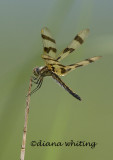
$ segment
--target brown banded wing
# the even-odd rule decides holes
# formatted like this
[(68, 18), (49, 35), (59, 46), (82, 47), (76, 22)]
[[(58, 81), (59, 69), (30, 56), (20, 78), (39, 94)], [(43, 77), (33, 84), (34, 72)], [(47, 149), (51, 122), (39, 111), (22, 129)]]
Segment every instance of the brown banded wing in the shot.
[(48, 65), (47, 63), (48, 69), (49, 69), (55, 73), (56, 74), (60, 76), (65, 76), (65, 75), (79, 67), (88, 65), (89, 64), (96, 61), (97, 60), (101, 58), (101, 56), (98, 56), (94, 57), (86, 59), (83, 61), (73, 64), (65, 66), (54, 60), (50, 60), (50, 64), (49, 62), (49, 58), (48, 61)]
[(53, 39), (51, 34), (48, 28), (46, 27), (44, 27), (41, 31), (42, 41), (43, 41), (44, 55), (47, 55), (53, 58), (53, 60), (56, 56), (57, 49), (56, 48), (56, 43), (54, 39)]
[(84, 40), (87, 36), (89, 32), (89, 29), (86, 29), (82, 31), (75, 36), (74, 40), (71, 41), (73, 42), (69, 43), (71, 44), (67, 46), (56, 59), (57, 61), (61, 61), (63, 59), (71, 53), (76, 49), (80, 47), (79, 46), (84, 42)]

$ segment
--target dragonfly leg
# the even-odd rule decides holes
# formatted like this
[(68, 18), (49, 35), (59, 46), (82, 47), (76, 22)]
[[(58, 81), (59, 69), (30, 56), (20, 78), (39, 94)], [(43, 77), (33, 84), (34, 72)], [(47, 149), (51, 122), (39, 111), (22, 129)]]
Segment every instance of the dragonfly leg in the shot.
[(32, 80), (36, 80), (37, 78), (38, 77), (31, 76)]
[(42, 77), (38, 79), (36, 83), (37, 84), (38, 84), (36, 88), (30, 93), (30, 95), (37, 91), (41, 86), (43, 81), (43, 78)]
[(32, 77), (32, 82), (36, 84), (38, 84), (38, 83), (40, 79), (40, 77), (33, 77), (32, 75), (31, 79)]

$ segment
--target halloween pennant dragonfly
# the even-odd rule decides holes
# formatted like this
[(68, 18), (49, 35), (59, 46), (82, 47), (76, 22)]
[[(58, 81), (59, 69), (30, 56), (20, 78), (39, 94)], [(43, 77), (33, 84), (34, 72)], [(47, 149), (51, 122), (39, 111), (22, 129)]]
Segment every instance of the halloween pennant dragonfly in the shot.
[(39, 67), (34, 68), (33, 70), (34, 76), (33, 75), (32, 80), (36, 85), (37, 83), (37, 87), (30, 93), (30, 95), (37, 91), (41, 86), (43, 81), (43, 78), (46, 76), (50, 76), (59, 83), (61, 87), (62, 87), (67, 91), (73, 96), (79, 100), (81, 100), (80, 96), (76, 93), (71, 90), (59, 77), (60, 76), (64, 76), (75, 69), (79, 67), (87, 65), (101, 58), (101, 56), (98, 56), (86, 59), (85, 60), (74, 64), (68, 65), (66, 66), (61, 64), (60, 61), (63, 59), (79, 47), (84, 41), (84, 40), (87, 36), (89, 32), (89, 29), (86, 29), (82, 31), (78, 34), (75, 37), (69, 45), (63, 50), (59, 56), (56, 56), (57, 49), (56, 48), (56, 43), (54, 39), (53, 39), (49, 30), (47, 27), (44, 27), (41, 31), (42, 41), (43, 39), (43, 53), (42, 57), (45, 61), (45, 66)]

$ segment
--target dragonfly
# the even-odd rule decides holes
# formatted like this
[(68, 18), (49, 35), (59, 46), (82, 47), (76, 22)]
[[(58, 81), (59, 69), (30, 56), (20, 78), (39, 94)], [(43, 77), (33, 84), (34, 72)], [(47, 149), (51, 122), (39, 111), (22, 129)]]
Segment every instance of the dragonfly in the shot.
[(77, 68), (87, 65), (101, 58), (101, 56), (97, 56), (83, 60), (83, 61), (74, 64), (68, 65), (64, 65), (59, 62), (73, 52), (82, 45), (85, 39), (88, 35), (89, 31), (89, 29), (82, 30), (81, 32), (77, 34), (68, 46), (57, 56), (57, 54), (56, 43), (51, 34), (50, 30), (46, 27), (44, 27), (41, 31), (41, 35), (43, 43), (43, 51), (42, 58), (45, 62), (45, 66), (37, 67), (34, 68), (33, 71), (34, 76), (32, 76), (32, 82), (33, 82), (38, 86), (32, 91), (31, 91), (30, 95), (37, 91), (41, 86), (43, 81), (44, 77), (49, 76), (50, 76), (62, 87), (74, 97), (79, 100), (81, 101), (81, 100), (80, 96), (76, 93), (71, 90), (61, 79), (60, 76), (64, 76), (66, 75)]

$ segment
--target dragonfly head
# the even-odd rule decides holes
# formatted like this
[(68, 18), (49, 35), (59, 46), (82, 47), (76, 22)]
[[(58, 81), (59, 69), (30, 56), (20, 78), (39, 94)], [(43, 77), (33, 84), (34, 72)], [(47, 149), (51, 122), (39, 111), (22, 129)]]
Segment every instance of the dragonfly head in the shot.
[(35, 76), (39, 76), (41, 73), (41, 71), (43, 67), (36, 67), (33, 69), (33, 73)]
[(35, 76), (39, 76), (40, 72), (40, 67), (36, 67), (33, 69), (33, 73)]

